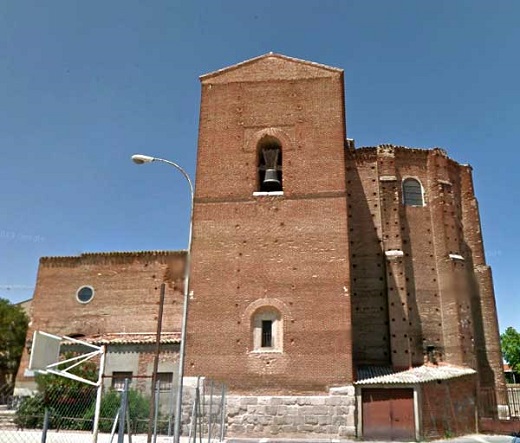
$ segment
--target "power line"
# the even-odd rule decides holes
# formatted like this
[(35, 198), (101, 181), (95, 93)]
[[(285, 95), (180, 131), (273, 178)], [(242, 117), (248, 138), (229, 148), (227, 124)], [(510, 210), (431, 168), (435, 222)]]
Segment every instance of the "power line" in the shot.
[(33, 290), (34, 288), (34, 286), (24, 285), (13, 284), (9, 285), (0, 285), (0, 290), (5, 290), (9, 291), (14, 290)]

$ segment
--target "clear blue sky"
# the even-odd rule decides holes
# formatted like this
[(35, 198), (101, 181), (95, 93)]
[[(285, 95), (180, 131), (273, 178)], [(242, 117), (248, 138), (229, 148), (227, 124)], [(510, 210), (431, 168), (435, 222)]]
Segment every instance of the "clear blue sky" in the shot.
[(457, 161), (473, 165), (488, 261), (493, 267), (501, 330), (510, 325), (520, 329), (519, 228), (520, 104), (519, 74), (520, 70), (520, 4), (519, 0), (353, 1), (272, 1), (145, 1), (7, 0), (0, 7), (0, 295), (15, 302), (32, 296), (39, 256), (74, 255), (83, 252), (186, 248), (190, 198), (186, 184), (178, 172), (161, 164), (134, 166), (129, 155), (140, 152), (175, 160), (194, 175), (200, 90), (199, 75), (272, 51), (345, 69), (348, 136), (361, 146), (391, 143), (415, 147), (443, 147)]

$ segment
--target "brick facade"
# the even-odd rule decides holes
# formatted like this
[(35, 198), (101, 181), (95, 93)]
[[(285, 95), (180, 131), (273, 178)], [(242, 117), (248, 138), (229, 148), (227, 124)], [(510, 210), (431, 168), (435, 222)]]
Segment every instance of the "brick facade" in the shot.
[[(79, 256), (67, 257), (45, 257), (40, 260), (37, 281), (31, 308), (31, 321), (27, 336), (28, 344), (32, 340), (33, 332), (37, 330), (54, 334), (89, 338), (114, 333), (154, 334), (156, 330), (160, 285), (166, 282), (166, 292), (163, 319), (163, 332), (178, 332), (180, 328), (182, 308), (183, 275), (185, 252), (153, 251), (151, 252), (103, 253), (83, 254)], [(16, 388), (23, 393), (25, 387), (34, 388), (34, 378), (24, 376), (29, 362), (27, 348), (23, 355), (17, 378)], [(76, 295), (79, 288), (87, 285), (94, 289), (94, 296), (89, 303), (79, 303)]]
[[(329, 386), (352, 382), (350, 308), (344, 155), (345, 121), (343, 98), (343, 76), (340, 70), (284, 60), (277, 57), (266, 57), (234, 69), (203, 76), (192, 250), (191, 289), (194, 295), (190, 305), (187, 352), (187, 368), (190, 375), (201, 374), (226, 381), (234, 391), (259, 393), (322, 392)], [(265, 137), (278, 140), (283, 156), (283, 196), (253, 195), (258, 189), (257, 165), (260, 145)], [(283, 352), (254, 352), (251, 325), (255, 311), (272, 308), (281, 314), (283, 326)]]
[[(388, 365), (402, 369), (423, 364), (428, 355), (438, 361), (479, 369), (481, 386), (504, 387), (491, 276), (484, 258), (477, 205), (473, 190), (470, 167), (453, 162), (442, 149), (412, 149), (388, 145), (356, 149), (346, 137), (342, 71), (273, 54), (254, 59), (201, 77), (202, 91), (195, 205), (190, 317), (187, 353), (188, 372), (226, 380), (234, 390), (286, 394), (292, 392), (324, 392), (329, 387), (353, 382), (353, 368), (359, 365)], [(252, 319), (257, 308), (276, 305), (283, 318), (283, 353), (256, 352), (252, 344)], [(258, 159), (264, 138), (276, 139), (283, 155), (283, 194), (259, 195)], [(423, 205), (403, 205), (403, 182), (412, 177), (422, 186)]]
[(431, 439), (448, 438), (460, 435), (477, 433), (476, 392), (476, 377), (471, 375), (454, 379), (427, 383), (422, 386), (421, 392), (422, 438), (429, 440)]
[[(481, 387), (504, 387), (494, 296), (489, 267), (485, 263), (477, 206), (471, 179), (471, 167), (453, 162), (441, 149), (425, 150), (384, 145), (376, 148), (364, 148), (348, 151), (346, 162), (349, 210), (350, 262), (352, 289), (353, 356), (355, 364), (391, 365), (399, 369), (422, 364), (427, 356), (427, 348), (432, 347), (436, 360), (479, 370)], [(407, 177), (418, 179), (424, 188), (424, 207), (403, 205), (402, 182)], [(388, 255), (386, 251), (402, 251), (402, 256)]]
[[(478, 375), (426, 383), (416, 404), (421, 412), (415, 418), (425, 438), (475, 430), (475, 385), (492, 392), (504, 390), (504, 382), (491, 270), (485, 261), (478, 209), (469, 166), (456, 163), (441, 149), (413, 149), (389, 145), (356, 149), (353, 141), (346, 138), (343, 70), (274, 54), (269, 54), (201, 77), (202, 89), (191, 256), (190, 293), (185, 375), (202, 376), (226, 383), (231, 391), (229, 430), (238, 435), (296, 435), (313, 433), (344, 437), (355, 435), (355, 383), (364, 367), (397, 371), (435, 362), (476, 369)], [(160, 283), (168, 283), (163, 331), (180, 330), (184, 253), (156, 253), (86, 254), (76, 257), (41, 259), (35, 293), (31, 329), (55, 333), (92, 335), (109, 332), (154, 332)], [(74, 295), (82, 284), (96, 288), (92, 302), (80, 305)], [(280, 181), (274, 192), (262, 187), (268, 170)], [(142, 355), (138, 370), (149, 371), (151, 354)], [(405, 183), (411, 183), (414, 202), (405, 201)], [(451, 402), (453, 414), (447, 420), (441, 402)], [(25, 354), (17, 381), (23, 384), (27, 358)], [(278, 152), (276, 161), (265, 159), (268, 150)], [(458, 415), (465, 418), (465, 426), (457, 422)]]

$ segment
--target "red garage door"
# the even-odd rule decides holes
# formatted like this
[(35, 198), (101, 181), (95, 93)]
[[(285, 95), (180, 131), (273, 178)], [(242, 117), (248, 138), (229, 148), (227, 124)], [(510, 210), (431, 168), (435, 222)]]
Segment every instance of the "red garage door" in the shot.
[(377, 440), (398, 440), (411, 441), (415, 440), (414, 412), (413, 401), (413, 389), (363, 389), (362, 394), (363, 412), (363, 438)]

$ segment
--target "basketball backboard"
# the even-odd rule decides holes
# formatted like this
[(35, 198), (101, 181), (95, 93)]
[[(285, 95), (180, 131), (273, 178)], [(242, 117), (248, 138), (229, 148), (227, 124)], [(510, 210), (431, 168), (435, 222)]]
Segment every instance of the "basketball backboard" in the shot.
[(62, 339), (61, 337), (39, 331), (35, 331), (33, 335), (33, 339), (30, 356), (29, 369), (33, 371), (45, 371), (49, 366), (59, 362), (60, 346)]

